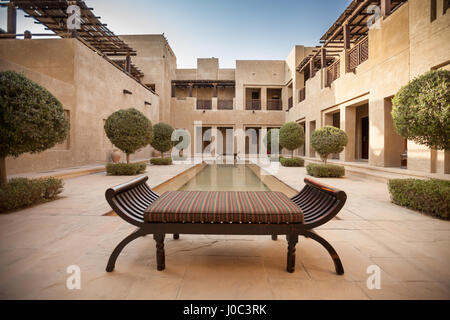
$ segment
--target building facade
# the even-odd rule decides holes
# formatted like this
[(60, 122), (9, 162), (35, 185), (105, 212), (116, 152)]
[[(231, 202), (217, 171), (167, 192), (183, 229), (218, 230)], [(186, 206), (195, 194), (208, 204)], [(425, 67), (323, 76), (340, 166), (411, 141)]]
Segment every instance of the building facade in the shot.
[[(36, 155), (25, 155), (7, 161), (9, 174), (107, 162), (113, 147), (103, 133), (103, 122), (109, 114), (121, 108), (134, 107), (144, 112), (153, 123), (166, 122), (178, 129), (186, 129), (191, 137), (190, 155), (201, 155), (206, 149), (212, 157), (233, 153), (242, 157), (264, 154), (263, 139), (268, 129), (281, 127), (285, 122), (294, 121), (305, 127), (306, 144), (295, 153), (311, 160), (319, 158), (309, 143), (312, 132), (325, 125), (331, 125), (344, 129), (349, 137), (349, 143), (341, 154), (333, 156), (334, 160), (347, 163), (358, 162), (380, 167), (400, 167), (406, 158), (408, 169), (432, 173), (450, 174), (450, 154), (440, 150), (433, 150), (404, 139), (395, 132), (391, 116), (392, 105), (391, 100), (395, 93), (411, 79), (430, 70), (450, 67), (450, 19), (449, 0), (422, 0), (396, 1), (382, 0), (378, 1), (353, 1), (319, 41), (321, 45), (315, 47), (295, 46), (285, 60), (236, 60), (236, 69), (221, 69), (217, 58), (198, 58), (196, 69), (178, 69), (175, 55), (164, 35), (124, 35), (119, 37), (137, 52), (132, 58), (133, 64), (143, 73), (138, 79), (130, 77), (129, 70), (122, 70), (76, 39), (29, 40), (9, 39), (0, 41), (0, 70), (16, 69), (44, 86), (60, 99), (70, 115), (71, 131), (69, 141), (63, 145)], [(134, 159), (151, 157), (151, 151), (149, 147), (134, 155)]]

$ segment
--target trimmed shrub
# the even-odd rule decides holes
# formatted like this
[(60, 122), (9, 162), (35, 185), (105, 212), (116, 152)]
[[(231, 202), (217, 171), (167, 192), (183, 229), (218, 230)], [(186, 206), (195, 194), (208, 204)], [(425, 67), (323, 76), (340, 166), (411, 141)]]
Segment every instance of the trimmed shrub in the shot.
[(392, 100), (393, 105), (392, 116), (396, 131), (403, 137), (415, 141), (416, 143), (440, 150), (450, 150), (450, 71), (444, 70), (435, 70), (426, 73), (412, 80), (405, 86), (401, 88)]
[(320, 155), (322, 160), (326, 163), (329, 155), (342, 152), (344, 148), (348, 142), (348, 138), (346, 133), (342, 130), (333, 126), (326, 126), (314, 131), (311, 136), (311, 145)]
[(151, 143), (152, 147), (161, 152), (161, 158), (163, 158), (163, 153), (168, 151), (171, 150), (174, 145), (174, 143), (172, 140), (172, 134), (174, 130), (174, 128), (168, 124), (164, 123), (159, 123), (154, 125), (153, 130), (154, 131), (153, 135), (153, 139)]
[(11, 179), (6, 185), (0, 186), (0, 212), (4, 212), (18, 209), (38, 204), (44, 202), (56, 199), (58, 195), (63, 191), (63, 179), (53, 178), (41, 178), (37, 179), (17, 178)]
[(67, 137), (70, 126), (62, 105), (50, 92), (36, 83), (28, 79), (22, 74), (12, 71), (4, 71), (0, 73), (0, 184), (5, 185), (7, 181), (5, 158), (9, 156), (17, 157), (24, 153), (38, 153), (53, 147), (57, 144), (63, 142)]
[(105, 133), (114, 146), (118, 148), (126, 154), (127, 163), (129, 163), (130, 154), (131, 154), (148, 145), (152, 140), (152, 123), (144, 114), (133, 108), (128, 109), (119, 110), (111, 114), (107, 119), (104, 126)]
[(446, 220), (450, 220), (450, 181), (434, 179), (427, 180), (413, 179), (391, 179), (388, 183), (388, 189), (393, 203), (433, 216)]
[(131, 175), (135, 175), (140, 174), (145, 172), (147, 165), (146, 163), (116, 163), (118, 164), (112, 163), (108, 163), (106, 166), (106, 171), (108, 175), (113, 175), (118, 176), (125, 175), (123, 176)]
[(154, 158), (150, 159), (151, 164), (156, 165), (172, 165), (172, 159), (171, 157), (168, 157), (164, 158)]
[(311, 163), (307, 165), (306, 169), (308, 174), (315, 177), (332, 177), (339, 178), (344, 176), (345, 174), (345, 169), (343, 166), (328, 164), (315, 164)]
[(304, 145), (305, 137), (304, 131), (302, 126), (297, 123), (293, 122), (288, 122), (281, 127), (279, 131), (279, 142), (282, 147), (292, 152), (292, 159), (293, 157), (294, 150)]
[(287, 167), (303, 167), (304, 165), (304, 159), (296, 157), (294, 158), (288, 158), (280, 157), (279, 162), (280, 160), (281, 165)]

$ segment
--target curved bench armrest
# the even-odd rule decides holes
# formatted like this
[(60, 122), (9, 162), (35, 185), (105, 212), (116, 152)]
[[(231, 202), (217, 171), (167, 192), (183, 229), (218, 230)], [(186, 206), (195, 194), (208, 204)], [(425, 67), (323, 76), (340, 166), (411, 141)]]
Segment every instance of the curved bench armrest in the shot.
[(121, 184), (114, 187), (112, 187), (106, 190), (105, 195), (107, 199), (117, 195), (118, 194), (129, 190), (133, 188), (138, 185), (145, 183), (148, 179), (148, 176), (142, 176)]
[(340, 200), (342, 200), (345, 202), (346, 197), (346, 193), (345, 192), (341, 190), (327, 185), (319, 182), (305, 176), (304, 180), (305, 184), (306, 184), (319, 189), (323, 192), (326, 192), (336, 197)]
[(318, 182), (309, 178), (304, 178), (305, 186), (297, 195), (291, 198), (294, 203), (302, 209), (304, 216), (304, 224), (307, 229), (311, 229), (324, 224), (330, 220), (340, 212), (346, 201), (347, 197), (345, 192), (330, 186)]
[(107, 201), (116, 214), (126, 221), (133, 225), (140, 226), (144, 224), (144, 212), (146, 208), (159, 198), (159, 195), (152, 190), (146, 183), (148, 176), (141, 176), (130, 181), (111, 188), (107, 189), (105, 193), (105, 197)]

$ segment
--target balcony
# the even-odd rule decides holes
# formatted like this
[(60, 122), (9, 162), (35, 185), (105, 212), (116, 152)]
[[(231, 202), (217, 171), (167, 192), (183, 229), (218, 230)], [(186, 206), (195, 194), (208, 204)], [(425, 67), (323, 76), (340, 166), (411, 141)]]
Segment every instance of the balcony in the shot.
[(299, 103), (305, 100), (306, 96), (306, 92), (305, 87), (299, 90), (299, 95), (298, 99)]
[(282, 100), (280, 99), (268, 99), (267, 102), (267, 110), (282, 110)]
[(233, 110), (233, 100), (218, 100), (217, 109), (220, 110)]
[(326, 75), (326, 86), (329, 87), (331, 86), (331, 83), (340, 77), (340, 60), (337, 60), (327, 68)]
[(357, 67), (357, 66), (369, 59), (368, 37), (366, 37), (358, 43), (351, 49), (349, 51), (347, 54), (347, 71), (350, 72), (354, 72)]
[(251, 99), (246, 101), (246, 110), (261, 110), (261, 100), (259, 99)]
[(212, 100), (197, 100), (197, 110), (211, 110), (212, 108)]

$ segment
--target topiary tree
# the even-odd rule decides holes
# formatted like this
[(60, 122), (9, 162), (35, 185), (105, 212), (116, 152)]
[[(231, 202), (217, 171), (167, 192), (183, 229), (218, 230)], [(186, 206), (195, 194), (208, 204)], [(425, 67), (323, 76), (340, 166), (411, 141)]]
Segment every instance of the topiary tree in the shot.
[(278, 149), (278, 154), (281, 154), (282, 147), (279, 142), (279, 133), (280, 129), (272, 129), (268, 130), (266, 135), (264, 138), (264, 143), (269, 154), (271, 154), (273, 153), (272, 148), (272, 139), (275, 139), (275, 141), (278, 141), (278, 145), (279, 151)]
[(397, 132), (403, 137), (435, 149), (450, 151), (450, 71), (444, 70), (434, 70), (426, 73), (412, 80), (405, 86), (401, 88), (392, 100), (393, 104), (392, 117)]
[(9, 156), (17, 157), (24, 153), (37, 153), (48, 149), (64, 141), (67, 137), (70, 126), (62, 105), (49, 91), (32, 81), (28, 79), (22, 74), (12, 71), (4, 71), (0, 73), (0, 185), (5, 185), (7, 182), (6, 165), (6, 157)]
[(326, 163), (329, 155), (342, 152), (344, 148), (348, 142), (348, 137), (346, 133), (342, 130), (333, 126), (326, 126), (314, 131), (311, 136), (311, 145), (320, 155), (322, 160)]
[(126, 154), (126, 160), (129, 164), (131, 154), (148, 145), (152, 140), (152, 123), (144, 114), (133, 108), (125, 109), (119, 110), (111, 114), (107, 119), (105, 123), (104, 128), (107, 136), (114, 146), (118, 148)]
[(168, 124), (164, 123), (159, 123), (153, 126), (154, 133), (153, 140), (151, 144), (155, 149), (161, 152), (161, 158), (163, 157), (163, 153), (168, 151), (172, 149), (174, 143), (172, 140), (172, 133), (174, 130), (174, 128)]
[(282, 147), (287, 149), (291, 151), (293, 156), (294, 150), (300, 147), (304, 144), (305, 138), (303, 127), (297, 123), (293, 122), (288, 122), (281, 127), (279, 131), (279, 142)]

